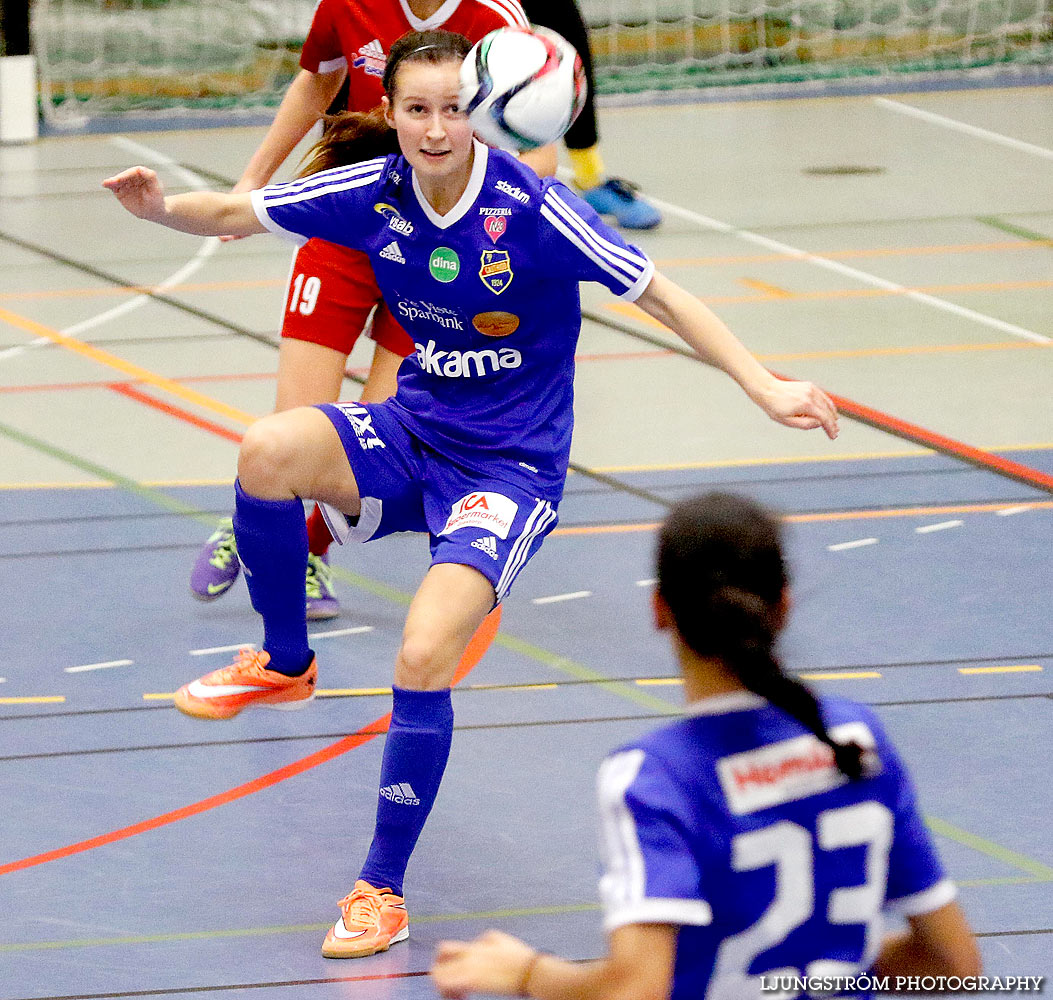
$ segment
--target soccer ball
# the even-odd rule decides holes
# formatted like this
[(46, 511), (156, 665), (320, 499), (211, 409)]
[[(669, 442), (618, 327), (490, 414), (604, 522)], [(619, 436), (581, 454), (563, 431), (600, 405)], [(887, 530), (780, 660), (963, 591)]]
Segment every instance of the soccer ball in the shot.
[(558, 34), (545, 28), (504, 27), (491, 32), (474, 45), (463, 62), (460, 72), (460, 100), (477, 135), (487, 144), (515, 152), (532, 149), (554, 142), (564, 135), (584, 106), (587, 88), (582, 62), (574, 48)]

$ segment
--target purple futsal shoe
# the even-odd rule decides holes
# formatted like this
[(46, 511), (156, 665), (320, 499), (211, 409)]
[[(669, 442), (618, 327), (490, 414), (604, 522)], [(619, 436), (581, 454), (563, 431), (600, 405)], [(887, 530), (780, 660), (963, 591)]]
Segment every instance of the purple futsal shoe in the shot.
[(324, 620), (336, 617), (340, 612), (340, 605), (333, 588), (332, 575), (327, 555), (309, 554), (306, 575), (306, 616), (308, 620)]
[(229, 590), (239, 575), (241, 567), (231, 520), (229, 518), (218, 527), (199, 554), (193, 568), (190, 581), (191, 592), (195, 598), (204, 601), (214, 601)]

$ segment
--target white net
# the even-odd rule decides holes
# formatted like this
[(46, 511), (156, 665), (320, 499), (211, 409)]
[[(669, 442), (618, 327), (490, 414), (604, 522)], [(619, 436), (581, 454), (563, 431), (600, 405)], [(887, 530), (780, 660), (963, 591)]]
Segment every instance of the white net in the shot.
[[(580, 0), (591, 30), (599, 92), (610, 94), (743, 83), (821, 80), (825, 78), (997, 66), (1053, 66), (1053, 0)], [(257, 112), (276, 106), (297, 69), (298, 52), (311, 20), (316, 0), (32, 0), (33, 41), (40, 65), (43, 114), (54, 127), (81, 127), (90, 120), (119, 115), (194, 114), (219, 111)]]
[(599, 91), (612, 93), (758, 82), (798, 81), (837, 77), (968, 69), (1002, 65), (1053, 65), (1053, 0), (582, 0), (581, 6), (591, 30)]

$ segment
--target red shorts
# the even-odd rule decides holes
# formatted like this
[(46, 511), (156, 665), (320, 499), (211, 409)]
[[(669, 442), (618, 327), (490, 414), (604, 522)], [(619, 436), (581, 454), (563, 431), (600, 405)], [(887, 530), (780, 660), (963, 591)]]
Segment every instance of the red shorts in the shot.
[(377, 305), (370, 335), (374, 341), (404, 358), (415, 350), (412, 339), (395, 320), (383, 302), (368, 257), (365, 253), (318, 239), (310, 239), (297, 253), (294, 259), (283, 312), (282, 337), (312, 342), (349, 355), (366, 324), (370, 311)]

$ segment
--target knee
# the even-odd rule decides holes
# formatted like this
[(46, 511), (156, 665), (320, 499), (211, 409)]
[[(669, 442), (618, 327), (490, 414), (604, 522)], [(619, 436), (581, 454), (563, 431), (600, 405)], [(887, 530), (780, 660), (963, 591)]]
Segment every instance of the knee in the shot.
[(396, 661), (395, 682), (399, 687), (415, 690), (437, 690), (450, 686), (452, 672), (440, 644), (435, 637), (420, 631), (407, 630), (404, 634)]
[(297, 438), (282, 414), (275, 414), (259, 420), (250, 426), (243, 437), (238, 460), (238, 475), (243, 488), (252, 495), (264, 497), (284, 496), (292, 491), (291, 476), (297, 453)]

